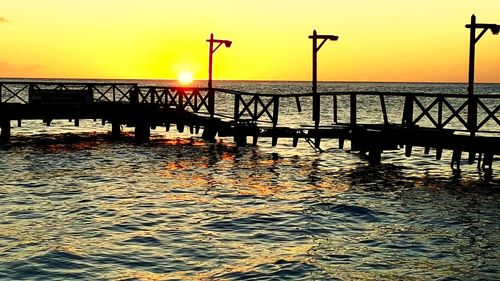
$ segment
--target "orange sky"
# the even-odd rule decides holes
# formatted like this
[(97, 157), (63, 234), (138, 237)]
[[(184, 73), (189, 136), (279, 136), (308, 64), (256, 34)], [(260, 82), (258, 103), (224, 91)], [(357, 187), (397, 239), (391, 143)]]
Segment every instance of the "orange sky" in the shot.
[[(311, 40), (306, 37), (316, 28), (319, 33), (340, 35), (339, 41), (326, 43), (319, 53), (318, 80), (339, 81), (437, 81), (464, 82), (467, 78), (469, 31), (464, 27), (474, 12), (480, 22), (500, 24), (500, 0), (424, 0), (414, 1), (392, 0), (251, 0), (185, 0), (179, 1), (155, 0), (2, 0), (0, 7), (0, 77), (85, 78), (136, 78), (175, 79), (181, 71), (191, 71), (195, 79), (207, 79), (208, 45), (205, 41), (212, 31), (217, 38), (233, 40), (233, 45), (228, 49), (223, 47), (216, 52), (214, 60), (214, 79), (267, 80), (311, 80)], [(476, 82), (500, 82), (500, 36), (493, 36), (489, 31), (477, 45)]]

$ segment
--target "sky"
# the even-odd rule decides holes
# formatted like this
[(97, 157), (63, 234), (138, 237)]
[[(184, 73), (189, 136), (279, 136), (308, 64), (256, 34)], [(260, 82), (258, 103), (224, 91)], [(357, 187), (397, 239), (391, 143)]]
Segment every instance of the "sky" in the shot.
[[(221, 47), (214, 55), (214, 79), (229, 80), (290, 80), (307, 81), (311, 79), (312, 43), (308, 36), (316, 29), (319, 34), (338, 35), (340, 40), (326, 43), (318, 53), (318, 80), (326, 81), (466, 82), (468, 68), (469, 30), (465, 28), (472, 14), (476, 14), (478, 22), (500, 24), (500, 0), (349, 0), (156, 0), (0, 0), (0, 77), (39, 78), (172, 79), (176, 79), (181, 72), (191, 72), (195, 79), (208, 79), (208, 38), (212, 32), (216, 38), (234, 41), (230, 48)], [(500, 37), (487, 32), (476, 45), (476, 82), (500, 82)]]

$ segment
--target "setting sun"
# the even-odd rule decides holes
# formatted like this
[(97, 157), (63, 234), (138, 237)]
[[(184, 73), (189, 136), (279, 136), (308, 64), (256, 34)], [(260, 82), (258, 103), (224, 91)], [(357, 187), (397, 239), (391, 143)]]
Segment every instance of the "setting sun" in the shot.
[(187, 71), (183, 71), (179, 73), (178, 80), (181, 84), (191, 84), (193, 80), (193, 76), (191, 72)]

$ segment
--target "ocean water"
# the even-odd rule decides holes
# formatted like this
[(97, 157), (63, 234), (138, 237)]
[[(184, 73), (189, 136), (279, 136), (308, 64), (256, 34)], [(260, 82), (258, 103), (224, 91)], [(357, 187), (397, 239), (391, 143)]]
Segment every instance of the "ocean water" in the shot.
[[(124, 137), (118, 141), (108, 140), (110, 126), (83, 119), (78, 128), (65, 120), (55, 120), (49, 128), (40, 121), (26, 121), (21, 128), (13, 128), (13, 141), (0, 149), (0, 279), (7, 280), (441, 280), (500, 280), (500, 174), (495, 170), (489, 175), (477, 170), (475, 165), (463, 165), (461, 174), (453, 174), (449, 166), (451, 155), (445, 152), (441, 161), (416, 149), (410, 158), (404, 157), (404, 151), (388, 151), (383, 154), (381, 166), (369, 166), (364, 156), (344, 150), (338, 149), (337, 141), (322, 141), (323, 153), (317, 153), (302, 141), (295, 149), (288, 140), (279, 140), (278, 146), (272, 148), (270, 140), (261, 139), (256, 147), (236, 147), (230, 138), (223, 138), (214, 143), (204, 142), (196, 136), (177, 132), (173, 125), (169, 133), (160, 127), (152, 131), (151, 143), (138, 145), (133, 143), (132, 128), (124, 128)], [(368, 91), (467, 93), (465, 84), (352, 83), (320, 83), (320, 91)], [(241, 82), (221, 81), (217, 87), (253, 92), (278, 93), (302, 93), (311, 91), (308, 82)], [(309, 103), (304, 99), (302, 113), (297, 112), (293, 101), (280, 112), (280, 124), (300, 126), (310, 120)], [(360, 120), (368, 122), (380, 120), (374, 102), (360, 100)], [(477, 93), (500, 93), (500, 84), (477, 85)], [(325, 99), (322, 125), (330, 122), (329, 101)], [(389, 109), (389, 120), (400, 121), (399, 111)], [(140, 81), (141, 83), (172, 83), (160, 81)], [(496, 124), (487, 124), (494, 131)]]

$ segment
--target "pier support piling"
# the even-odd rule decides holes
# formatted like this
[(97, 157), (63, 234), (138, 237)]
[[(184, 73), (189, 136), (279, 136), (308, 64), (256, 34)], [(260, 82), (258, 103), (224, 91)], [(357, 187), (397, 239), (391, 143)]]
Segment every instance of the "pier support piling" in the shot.
[(253, 137), (252, 145), (255, 146), (257, 145), (258, 141), (258, 136), (259, 138), (258, 134), (255, 134)]
[(220, 119), (210, 119), (207, 125), (205, 125), (202, 135), (202, 137), (205, 141), (214, 142), (215, 142), (215, 138), (218, 132), (218, 127)]
[(369, 149), (368, 155), (369, 163), (372, 165), (379, 165), (381, 162), (381, 156), (382, 150), (380, 149), (371, 149), (370, 151)]
[(140, 123), (135, 125), (135, 141), (139, 143), (145, 142), (149, 141), (150, 135), (150, 125), (145, 123)]
[(8, 142), (10, 141), (11, 131), (10, 120), (2, 120), (1, 123), (1, 141), (4, 142)]
[(235, 142), (237, 146), (244, 147), (247, 145), (247, 136), (243, 134), (235, 134), (234, 139)]
[(179, 122), (175, 125), (177, 125), (177, 129), (179, 133), (183, 133), (184, 131), (185, 124), (184, 124), (180, 122)]
[(111, 136), (114, 140), (115, 139), (119, 138), (121, 132), (120, 123), (116, 121), (113, 121), (112, 124)]
[[(461, 159), (462, 151), (458, 149), (454, 149), (452, 155), (451, 166), (452, 170), (455, 170), (460, 171)], [(456, 170), (455, 168), (456, 166)]]

